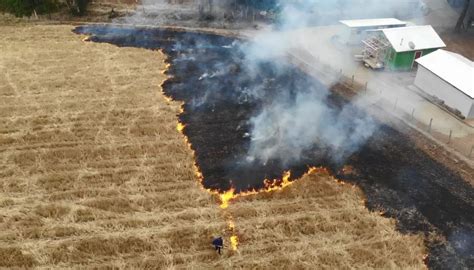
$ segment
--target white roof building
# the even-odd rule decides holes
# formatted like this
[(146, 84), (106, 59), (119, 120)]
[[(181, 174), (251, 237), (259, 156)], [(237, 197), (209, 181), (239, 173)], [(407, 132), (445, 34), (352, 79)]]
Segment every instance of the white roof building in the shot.
[(424, 26), (414, 26), (402, 27), (394, 28), (382, 29), (383, 33), (390, 43), (396, 52), (402, 52), (420, 50), (435, 48), (442, 48), (446, 47), (446, 45), (435, 31), (429, 24)]
[(392, 27), (400, 27), (405, 26), (408, 24), (407, 23), (394, 18), (381, 18), (377, 19), (370, 19), (348, 20), (344, 20), (338, 21), (341, 23), (351, 28), (371, 28)]
[(438, 50), (416, 60), (419, 65), (421, 65), (445, 81), (458, 89), (470, 97), (474, 99), (474, 63), (461, 55), (443, 50)]
[(467, 118), (474, 118), (474, 63), (461, 55), (443, 50), (438, 50), (416, 60), (419, 66), (415, 81), (415, 85), (424, 91), (444, 101), (446, 105), (459, 111)]
[(341, 39), (343, 43), (355, 45), (360, 45), (361, 41), (374, 31), (379, 31), (382, 29), (398, 27), (402, 27), (407, 25), (407, 23), (394, 18), (382, 18), (378, 19), (370, 19), (348, 20), (344, 20), (338, 21), (345, 26), (342, 30), (340, 34)]

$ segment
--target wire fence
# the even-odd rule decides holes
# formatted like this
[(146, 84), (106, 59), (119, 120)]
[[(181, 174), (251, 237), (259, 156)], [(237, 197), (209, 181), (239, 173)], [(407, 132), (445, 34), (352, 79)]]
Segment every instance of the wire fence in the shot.
[[(429, 120), (423, 120), (417, 117), (418, 108), (413, 107), (408, 112), (406, 108), (399, 107), (401, 99), (396, 97), (391, 100), (381, 98), (379, 104), (384, 110), (396, 116), (405, 122), (423, 133), (430, 136), (438, 142), (449, 148), (456, 150), (457, 152), (470, 159), (474, 159), (474, 144), (472, 141), (474, 137), (474, 134), (470, 135), (465, 131), (460, 131), (444, 128), (436, 125), (442, 120), (437, 121), (436, 117), (429, 117)], [(343, 76), (341, 80), (345, 85), (352, 88), (355, 92), (362, 93), (367, 93), (370, 89), (368, 81), (364, 84), (356, 83), (354, 75), (350, 77)], [(453, 117), (453, 121), (457, 121), (462, 122), (462, 120), (458, 119), (454, 115), (450, 114), (450, 117)], [(462, 123), (461, 125), (465, 125), (466, 129), (470, 129), (467, 124)], [(383, 90), (378, 90), (379, 94), (383, 94)]]
[[(410, 126), (416, 129), (446, 147), (454, 150), (469, 159), (474, 159), (474, 143), (472, 142), (473, 134), (470, 139), (468, 134), (457, 134), (456, 130), (450, 129), (448, 134), (439, 131), (441, 128), (436, 128), (437, 120), (434, 116), (427, 121), (423, 121), (417, 118), (418, 109), (414, 107), (407, 112), (407, 109), (400, 106), (401, 100), (396, 97), (392, 100), (383, 98), (383, 89), (370, 89), (370, 82), (359, 83), (354, 73), (352, 76), (346, 76), (342, 70), (320, 62), (318, 58), (311, 59), (310, 56), (303, 55), (304, 59), (293, 54), (289, 56), (291, 62), (299, 67), (310, 75), (316, 75), (322, 82), (328, 85), (339, 83), (349, 88), (356, 94), (380, 94), (380, 98), (378, 106), (382, 108), (387, 112), (397, 117)], [(453, 115), (451, 117), (456, 118)]]

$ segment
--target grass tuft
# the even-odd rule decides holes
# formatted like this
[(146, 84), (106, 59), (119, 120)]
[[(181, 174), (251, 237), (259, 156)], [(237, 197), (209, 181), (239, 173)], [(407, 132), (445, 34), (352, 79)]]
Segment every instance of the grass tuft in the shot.
[(0, 247), (0, 267), (7, 267), (11, 268), (16, 267), (22, 267), (20, 268), (26, 267), (30, 268), (36, 265), (37, 263), (33, 257), (31, 255), (25, 254), (18, 248), (14, 247)]

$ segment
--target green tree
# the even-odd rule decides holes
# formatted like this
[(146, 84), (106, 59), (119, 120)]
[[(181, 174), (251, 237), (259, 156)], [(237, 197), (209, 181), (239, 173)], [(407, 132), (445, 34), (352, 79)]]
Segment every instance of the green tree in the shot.
[(59, 2), (56, 0), (0, 0), (0, 11), (7, 12), (13, 14), (18, 17), (28, 16), (29, 17), (35, 12), (38, 14), (47, 14), (56, 11), (59, 7)]
[(470, 4), (471, 4), (471, 0), (465, 0), (463, 9), (457, 22), (455, 27), (455, 31), (459, 33), (463, 29), (467, 29), (467, 27), (465, 25), (466, 16), (468, 12)]
[(68, 6), (73, 15), (83, 16), (84, 15), (87, 13), (87, 9), (89, 2), (89, 0), (66, 0), (66, 3)]

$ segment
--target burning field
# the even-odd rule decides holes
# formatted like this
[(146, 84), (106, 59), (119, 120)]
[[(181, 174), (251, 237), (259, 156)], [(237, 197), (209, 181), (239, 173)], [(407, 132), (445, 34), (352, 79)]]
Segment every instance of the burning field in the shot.
[[(409, 131), (399, 132), (354, 106), (335, 91), (327, 92), (323, 86), (291, 65), (263, 63), (250, 72), (249, 65), (243, 65), (242, 42), (228, 37), (152, 29), (111, 28), (98, 26), (77, 28), (75, 32), (91, 35), (88, 40), (112, 43), (119, 46), (81, 41), (84, 37), (71, 33), (70, 26), (0, 26), (0, 188), (0, 267), (91, 268), (115, 267), (120, 268), (284, 268), (289, 269), (382, 268), (423, 269), (426, 261), (432, 267), (459, 267), (472, 265), (472, 188), (462, 180), (474, 177), (470, 169), (458, 174), (431, 158)], [(342, 121), (351, 133), (361, 134), (347, 143), (327, 144), (323, 136), (308, 147), (294, 145), (289, 149), (271, 147), (285, 144), (292, 134), (281, 128), (276, 116), (295, 109), (301, 89), (307, 89), (328, 107), (322, 115), (332, 121)], [(226, 247), (221, 257), (210, 246), (211, 238), (218, 235), (224, 236)], [(362, 126), (374, 128), (369, 137), (359, 131), (355, 119), (365, 119)], [(269, 116), (274, 118), (272, 129), (260, 129)], [(280, 101), (289, 107), (267, 107)], [(308, 118), (305, 122), (309, 129), (316, 122)], [(341, 112), (350, 118), (333, 118)], [(293, 129), (305, 130), (304, 124)]]
[(461, 175), (432, 158), (420, 145), (431, 144), (414, 131), (402, 126), (396, 129), (354, 105), (340, 93), (338, 84), (331, 91), (280, 57), (263, 58), (255, 61), (264, 51), (248, 53), (255, 49), (244, 42), (227, 37), (167, 30), (85, 27), (76, 29), (80, 33), (91, 34), (94, 41), (112, 43), (117, 45), (161, 49), (169, 56), (169, 78), (163, 85), (165, 94), (172, 99), (184, 102), (178, 129), (186, 135), (195, 154), (203, 186), (214, 193), (219, 193), (225, 209), (233, 199), (285, 188), (308, 172), (323, 171), (347, 183), (355, 184), (361, 187), (367, 197), (367, 208), (397, 219), (397, 228), (404, 233), (423, 233), (430, 253), (426, 260), (430, 267), (465, 267), (473, 265), (474, 237), (473, 231), (474, 191), (468, 183), (473, 177), (472, 169), (465, 165), (460, 165)]

